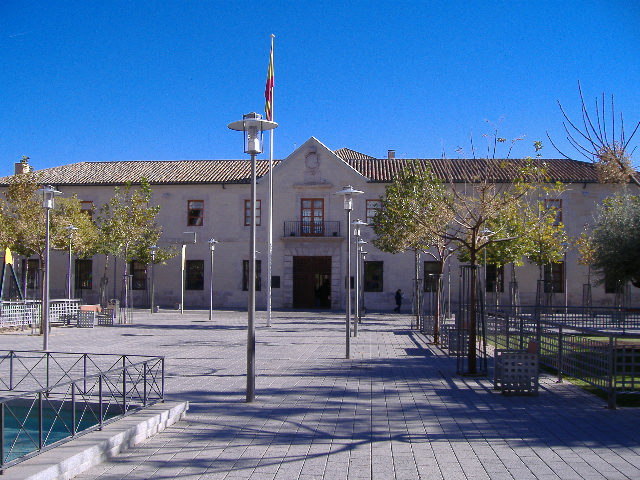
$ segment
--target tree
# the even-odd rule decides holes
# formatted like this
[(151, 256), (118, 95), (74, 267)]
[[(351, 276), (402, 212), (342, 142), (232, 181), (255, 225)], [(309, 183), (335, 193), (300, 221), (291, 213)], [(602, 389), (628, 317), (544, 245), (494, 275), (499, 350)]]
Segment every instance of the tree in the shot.
[(599, 208), (593, 230), (588, 242), (589, 248), (588, 252), (594, 271), (600, 275), (602, 283), (605, 279), (618, 284), (623, 284), (630, 281), (636, 286), (640, 286), (640, 257), (637, 253), (640, 249), (640, 197), (627, 194), (619, 194), (614, 196), (607, 198)]
[[(450, 219), (437, 207), (447, 193), (442, 183), (433, 173), (429, 165), (414, 164), (398, 174), (391, 185), (386, 188), (384, 197), (381, 201), (381, 207), (374, 219), (374, 231), (377, 235), (373, 242), (376, 247), (385, 252), (396, 253), (412, 250), (416, 258), (414, 290), (414, 299), (420, 299), (422, 294), (418, 281), (419, 275), (419, 252), (425, 251), (441, 264), (441, 275), (446, 261), (454, 250), (449, 248), (451, 241), (444, 238), (442, 234), (446, 229)], [(434, 327), (433, 335), (435, 344), (439, 341), (440, 302), (436, 302), (434, 314)], [(416, 301), (416, 325), (419, 320), (421, 307), (419, 301)], [(436, 282), (436, 299), (440, 298), (441, 282)]]
[[(640, 126), (640, 122), (636, 123), (628, 137), (624, 125), (624, 120), (621, 113), (618, 119), (615, 108), (614, 96), (611, 95), (610, 104), (607, 108), (604, 92), (599, 102), (596, 97), (594, 110), (591, 114), (586, 105), (580, 84), (578, 84), (581, 112), (581, 122), (577, 123), (571, 120), (560, 102), (558, 104), (564, 119), (563, 125), (568, 142), (582, 156), (595, 163), (598, 170), (600, 181), (604, 183), (624, 183), (631, 182), (640, 187), (640, 183), (632, 164), (632, 155), (635, 149), (631, 147), (631, 143)], [(566, 158), (570, 158), (558, 148), (547, 133), (549, 139), (558, 152)]]
[[(127, 183), (123, 188), (115, 187), (113, 196), (108, 203), (101, 207), (98, 223), (100, 230), (100, 238), (97, 252), (106, 255), (105, 268), (100, 287), (101, 291), (100, 296), (102, 302), (105, 298), (108, 260), (111, 255), (120, 258), (125, 262), (123, 281), (123, 304), (126, 322), (126, 309), (128, 305), (129, 288), (128, 275), (128, 265), (133, 259), (145, 263), (151, 263), (151, 246), (157, 245), (163, 229), (156, 223), (155, 219), (160, 207), (151, 204), (152, 190), (146, 179), (141, 179), (139, 186), (135, 188), (132, 183)], [(157, 249), (155, 262), (160, 263), (173, 256), (176, 252), (171, 249)]]

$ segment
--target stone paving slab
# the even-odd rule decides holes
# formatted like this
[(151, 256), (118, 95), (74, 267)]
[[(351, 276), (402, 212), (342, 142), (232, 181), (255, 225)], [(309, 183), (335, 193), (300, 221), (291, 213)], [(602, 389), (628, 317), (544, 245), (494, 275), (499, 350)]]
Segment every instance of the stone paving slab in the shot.
[[(352, 341), (352, 359), (344, 359), (344, 315), (337, 313), (274, 312), (273, 327), (267, 328), (259, 313), (257, 333), (257, 402), (245, 404), (246, 338), (246, 312), (216, 311), (210, 323), (207, 312), (135, 313), (133, 325), (89, 329), (61, 328), (53, 330), (50, 340), (51, 350), (166, 355), (168, 400), (188, 400), (191, 408), (186, 420), (169, 428), (163, 433), (76, 478), (83, 480), (152, 479), (212, 480), (313, 479), (331, 480), (358, 479), (499, 479), (640, 478), (640, 409), (607, 410), (603, 401), (567, 383), (557, 384), (552, 377), (543, 377), (538, 397), (504, 396), (493, 390), (489, 378), (465, 378), (455, 375), (455, 362), (420, 335), (409, 330), (409, 317), (402, 315), (369, 315)], [(0, 349), (38, 349), (43, 339), (25, 334), (0, 335)]]

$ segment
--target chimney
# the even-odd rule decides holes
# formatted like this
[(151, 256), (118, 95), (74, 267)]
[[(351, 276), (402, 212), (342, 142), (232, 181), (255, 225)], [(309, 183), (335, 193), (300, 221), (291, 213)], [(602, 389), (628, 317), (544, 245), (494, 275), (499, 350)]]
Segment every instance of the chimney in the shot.
[(389, 149), (388, 152), (388, 159), (395, 159), (395, 150)]
[(31, 171), (31, 167), (28, 162), (29, 158), (30, 157), (23, 156), (20, 162), (15, 163), (14, 173), (17, 175), (27, 173)]

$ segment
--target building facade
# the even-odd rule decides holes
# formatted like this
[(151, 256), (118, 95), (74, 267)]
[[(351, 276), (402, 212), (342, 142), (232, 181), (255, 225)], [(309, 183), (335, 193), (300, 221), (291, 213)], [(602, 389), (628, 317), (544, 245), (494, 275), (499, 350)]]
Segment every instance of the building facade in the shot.
[[(409, 162), (428, 162), (436, 173), (458, 169), (482, 171), (482, 160), (396, 159), (390, 150), (387, 158), (378, 159), (347, 149), (333, 151), (312, 137), (283, 160), (273, 162), (273, 235), (272, 278), (267, 278), (268, 161), (258, 160), (257, 221), (257, 308), (266, 306), (266, 281), (272, 281), (272, 308), (327, 309), (344, 309), (346, 288), (347, 225), (342, 197), (334, 195), (347, 184), (365, 193), (354, 198), (353, 220), (360, 219), (370, 224), (387, 186)], [(209, 308), (209, 286), (212, 279), (214, 308), (246, 308), (250, 221), (250, 160), (195, 160), (187, 161), (82, 162), (39, 171), (41, 183), (53, 185), (65, 195), (77, 194), (87, 211), (96, 210), (110, 199), (116, 186), (146, 178), (153, 188), (153, 203), (161, 206), (157, 220), (163, 229), (162, 244), (185, 245), (184, 284), (184, 308)], [(593, 164), (570, 160), (546, 160), (551, 179), (566, 183), (566, 190), (557, 198), (548, 198), (548, 202), (558, 209), (569, 236), (576, 237), (593, 218), (597, 204), (613, 193), (613, 186), (598, 183)], [(405, 292), (405, 306), (410, 303), (414, 282), (414, 252), (393, 255), (379, 251), (371, 244), (375, 234), (370, 226), (363, 226), (362, 237), (367, 242), (363, 281), (365, 307), (374, 310), (390, 310), (395, 307), (394, 294), (398, 288)], [(107, 272), (107, 297), (120, 298), (123, 272), (122, 261), (97, 256), (91, 259), (74, 259), (75, 295), (90, 303), (98, 302), (101, 277)], [(588, 267), (579, 265), (577, 250), (570, 248), (563, 263), (544, 268), (546, 277), (553, 285), (554, 305), (582, 305)], [(491, 266), (484, 269), (491, 300), (508, 304), (510, 283), (517, 274), (521, 304), (534, 304), (540, 269), (526, 262), (522, 267), (498, 269)], [(182, 261), (179, 255), (164, 264), (154, 266), (155, 299), (159, 307), (176, 308), (182, 297)], [(132, 261), (131, 268), (134, 306), (147, 307), (150, 301), (150, 267)], [(53, 252), (51, 276), (51, 298), (65, 297), (67, 262), (66, 252)], [(460, 265), (454, 257), (445, 270), (445, 300), (456, 304)], [(591, 286), (593, 304), (611, 305), (620, 297), (607, 285)], [(429, 272), (434, 270), (433, 259), (424, 253), (419, 262), (424, 288), (430, 294)], [(209, 238), (218, 239), (211, 274)], [(638, 295), (637, 289), (630, 287), (627, 300), (634, 302)], [(37, 285), (27, 282), (34, 297)]]

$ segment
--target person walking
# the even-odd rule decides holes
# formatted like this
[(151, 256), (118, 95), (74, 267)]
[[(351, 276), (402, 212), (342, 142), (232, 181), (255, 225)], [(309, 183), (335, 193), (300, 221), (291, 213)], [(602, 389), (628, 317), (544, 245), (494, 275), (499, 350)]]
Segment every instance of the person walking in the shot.
[(403, 290), (399, 289), (395, 292), (395, 299), (396, 307), (394, 310), (394, 312), (400, 313), (400, 309), (401, 309), (403, 294), (402, 296), (402, 291)]

